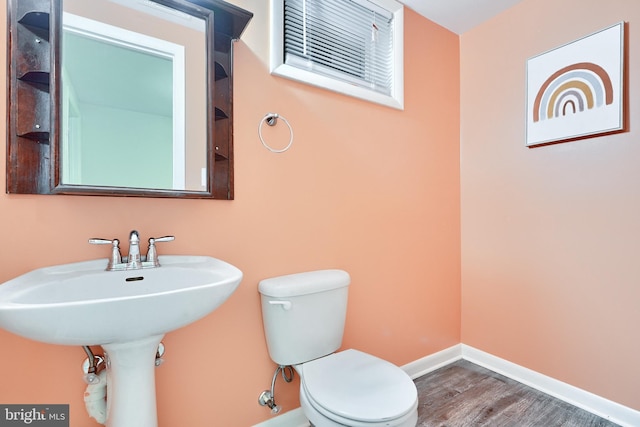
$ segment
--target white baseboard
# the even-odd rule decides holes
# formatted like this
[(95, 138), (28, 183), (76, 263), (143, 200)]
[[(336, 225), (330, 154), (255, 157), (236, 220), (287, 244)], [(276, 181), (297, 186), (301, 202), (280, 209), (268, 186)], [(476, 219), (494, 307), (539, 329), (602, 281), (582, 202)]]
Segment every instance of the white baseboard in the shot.
[[(461, 359), (464, 359), (524, 384), (624, 427), (635, 427), (640, 426), (640, 412), (552, 378), (487, 353), (464, 344), (459, 344), (409, 363), (401, 367), (410, 377), (414, 379)], [(309, 423), (303, 414), (301, 408), (297, 408), (284, 414), (258, 424), (252, 427), (308, 427)]]
[(462, 358), (471, 362), (524, 384), (610, 421), (624, 427), (633, 427), (640, 426), (640, 412), (560, 381), (495, 356), (469, 346), (462, 344)]
[(428, 373), (454, 362), (462, 358), (462, 344), (458, 344), (451, 347), (409, 363), (401, 367), (413, 380)]
[(255, 425), (252, 427), (309, 427), (309, 422), (304, 415), (301, 408), (299, 406), (298, 408), (277, 416), (268, 420)]

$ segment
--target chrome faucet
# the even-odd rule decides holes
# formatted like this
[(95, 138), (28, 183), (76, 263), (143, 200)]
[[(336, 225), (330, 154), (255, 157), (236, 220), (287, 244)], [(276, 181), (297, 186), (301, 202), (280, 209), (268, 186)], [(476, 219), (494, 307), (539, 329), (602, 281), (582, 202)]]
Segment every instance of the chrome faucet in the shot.
[(125, 257), (121, 256), (118, 239), (110, 239), (92, 238), (88, 240), (90, 244), (112, 244), (111, 255), (106, 270), (111, 271), (132, 270), (159, 267), (160, 265), (155, 244), (157, 242), (163, 242), (172, 241), (176, 238), (173, 236), (167, 236), (156, 238), (149, 238), (149, 244), (146, 256), (140, 254), (140, 240), (138, 231), (132, 230), (129, 236), (129, 254)]
[(129, 237), (129, 254), (127, 257), (127, 265), (126, 269), (137, 269), (141, 268), (141, 264), (140, 243), (139, 234), (137, 230), (131, 230)]

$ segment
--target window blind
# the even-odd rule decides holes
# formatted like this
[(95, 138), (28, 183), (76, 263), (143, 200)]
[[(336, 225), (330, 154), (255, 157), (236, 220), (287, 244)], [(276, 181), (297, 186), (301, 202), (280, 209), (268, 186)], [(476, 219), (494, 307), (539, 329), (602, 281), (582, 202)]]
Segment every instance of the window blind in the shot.
[(386, 95), (391, 94), (393, 82), (393, 14), (366, 0), (284, 0), (284, 62), (291, 66), (307, 70), (359, 86), (368, 88)]

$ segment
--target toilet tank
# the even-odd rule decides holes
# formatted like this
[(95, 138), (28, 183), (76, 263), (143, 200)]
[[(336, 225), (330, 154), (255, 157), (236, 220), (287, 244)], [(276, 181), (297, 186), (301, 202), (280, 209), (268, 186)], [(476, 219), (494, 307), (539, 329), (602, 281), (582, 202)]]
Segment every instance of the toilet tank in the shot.
[(271, 359), (279, 365), (295, 365), (324, 356), (336, 351), (341, 346), (345, 322), (350, 275), (342, 270), (321, 270), (276, 277), (260, 281), (259, 288), (261, 298), (263, 321), (267, 345)]

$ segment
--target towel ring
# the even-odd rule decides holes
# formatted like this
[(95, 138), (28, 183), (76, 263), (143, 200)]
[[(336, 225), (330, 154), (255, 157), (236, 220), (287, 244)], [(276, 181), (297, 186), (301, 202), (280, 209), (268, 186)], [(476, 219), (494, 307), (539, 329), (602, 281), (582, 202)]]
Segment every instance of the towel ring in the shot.
[[(267, 113), (260, 122), (258, 126), (258, 132), (261, 142), (265, 148), (274, 153), (282, 153), (290, 149), (292, 145), (294, 135), (293, 130), (289, 122), (282, 116), (276, 113)], [(290, 134), (289, 142), (287, 146), (281, 149), (275, 149), (270, 146), (266, 143), (262, 134), (262, 127), (265, 122), (269, 126), (275, 126), (279, 118), (288, 126)]]

